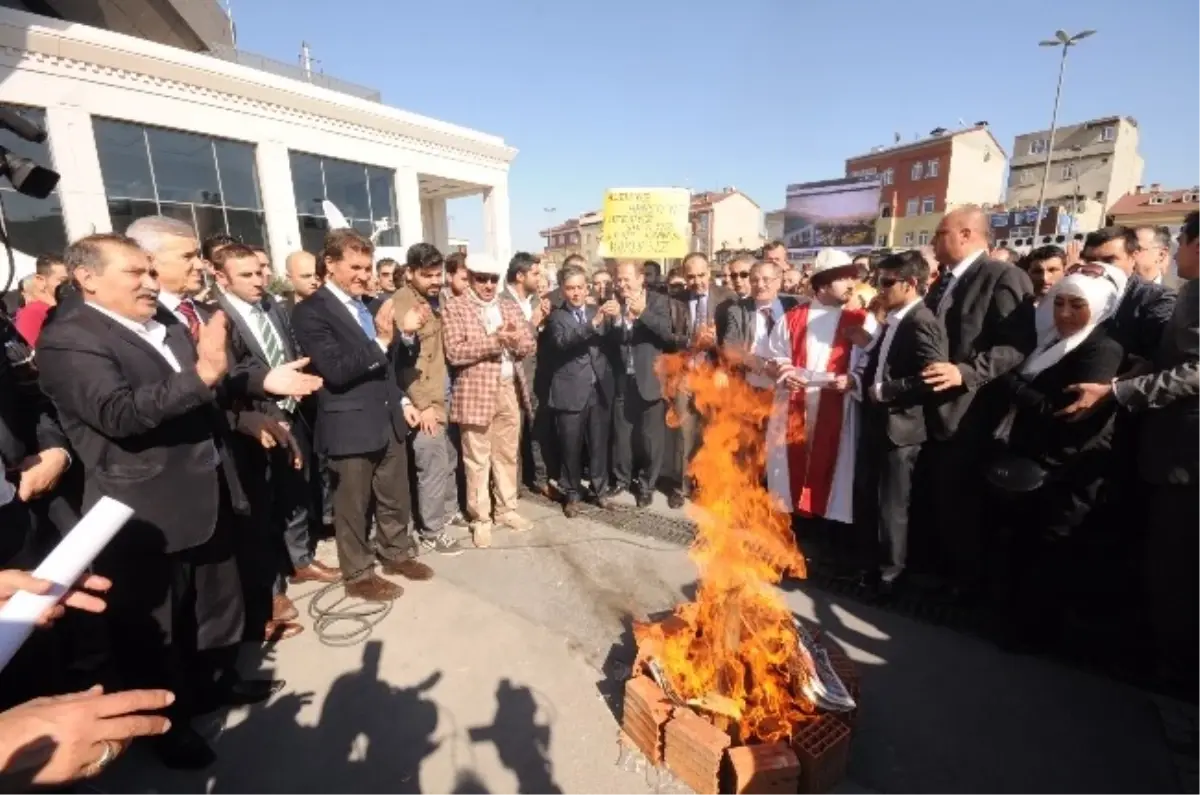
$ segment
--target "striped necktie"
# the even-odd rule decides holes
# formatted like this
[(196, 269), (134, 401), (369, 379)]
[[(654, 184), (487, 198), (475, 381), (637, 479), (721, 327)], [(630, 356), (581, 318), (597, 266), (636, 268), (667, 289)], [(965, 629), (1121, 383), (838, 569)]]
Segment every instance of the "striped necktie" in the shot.
[(190, 298), (185, 298), (178, 304), (178, 312), (185, 317), (190, 337), (195, 344), (198, 340), (201, 323), (198, 313)]
[[(263, 309), (257, 305), (252, 307), (251, 311), (267, 360), (269, 368), (273, 369), (285, 363), (286, 359), (282, 341), (276, 329)], [(296, 408), (296, 400), (290, 397), (277, 401), (277, 405), (288, 414)]]

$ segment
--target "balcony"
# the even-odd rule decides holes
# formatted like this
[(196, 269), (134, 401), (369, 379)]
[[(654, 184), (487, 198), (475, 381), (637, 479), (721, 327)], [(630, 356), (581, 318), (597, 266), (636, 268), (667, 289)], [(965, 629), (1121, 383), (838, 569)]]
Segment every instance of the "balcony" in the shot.
[(214, 44), (207, 54), (220, 59), (288, 78), (304, 82), (330, 90), (374, 102), (383, 102), (379, 90), (335, 78), (318, 72), (308, 72), (299, 66), (241, 50), (226, 45)]

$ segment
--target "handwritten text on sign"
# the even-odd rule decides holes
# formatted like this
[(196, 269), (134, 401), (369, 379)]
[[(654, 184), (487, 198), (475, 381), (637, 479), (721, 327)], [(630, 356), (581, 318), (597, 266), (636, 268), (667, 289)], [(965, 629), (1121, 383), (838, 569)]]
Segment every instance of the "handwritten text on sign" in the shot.
[(655, 259), (682, 258), (688, 251), (690, 194), (686, 188), (645, 188), (641, 189), (617, 189), (608, 191), (605, 196), (603, 235), (607, 256), (619, 259)]

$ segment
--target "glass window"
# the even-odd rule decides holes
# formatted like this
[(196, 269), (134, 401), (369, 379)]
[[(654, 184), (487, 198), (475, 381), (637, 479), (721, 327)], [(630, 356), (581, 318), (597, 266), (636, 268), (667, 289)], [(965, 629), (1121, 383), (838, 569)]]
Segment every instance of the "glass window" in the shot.
[(921, 231), (918, 235), (918, 244), (923, 246), (929, 244), (930, 240), (930, 232), (926, 230), (927, 231)]
[(928, 161), (926, 165), (926, 173), (927, 177), (932, 178), (939, 176), (939, 160), (934, 159)]
[(1029, 152), (1031, 154), (1044, 154), (1048, 147), (1048, 139), (1034, 139), (1030, 141)]
[(917, 161), (912, 164), (911, 169), (911, 180), (919, 180), (923, 178), (924, 165), (922, 161)]
[(890, 185), (894, 183), (894, 168), (890, 167), (883, 172), (883, 178), (882, 183), (885, 185)]
[(932, 214), (935, 210), (935, 197), (927, 197), (922, 200), (921, 214)]
[(1074, 164), (1064, 164), (1061, 169), (1061, 180), (1065, 181), (1075, 178), (1075, 168)]
[(918, 214), (919, 201), (915, 198), (909, 198), (906, 203), (905, 216), (912, 216)]
[(904, 245), (909, 246), (913, 245), (913, 239), (914, 237), (912, 232), (906, 232), (904, 236)]
[[(38, 199), (18, 193), (7, 179), (0, 179), (0, 201), (3, 205), (3, 216), (12, 250), (33, 257), (48, 252), (61, 254), (68, 244), (57, 187), (46, 199)], [(43, 167), (54, 168), (48, 144), (25, 141), (14, 135), (6, 135), (2, 143), (13, 153), (30, 159)], [(3, 104), (0, 106), (16, 112), (45, 130), (44, 110)], [(7, 256), (0, 250), (0, 257), (7, 269)]]
[(266, 246), (265, 221), (258, 184), (253, 145), (194, 134), (95, 118), (94, 128), (112, 226), (117, 233), (124, 232), (135, 219), (158, 214), (178, 219), (192, 225), (201, 240), (215, 233), (227, 233), (249, 244)]
[(216, 162), (211, 140), (205, 137), (157, 129), (148, 128), (146, 132), (155, 183), (159, 201), (186, 202), (221, 206), (222, 200), (216, 167)]
[[(393, 171), (379, 167), (311, 155), (299, 152), (290, 152), (290, 160), (302, 241), (305, 251), (320, 251), (328, 225), (322, 205), (322, 200), (329, 200), (347, 220), (352, 228), (369, 237), (373, 237), (377, 245), (400, 245), (400, 236), (397, 220)], [(388, 231), (377, 231), (385, 220)]]

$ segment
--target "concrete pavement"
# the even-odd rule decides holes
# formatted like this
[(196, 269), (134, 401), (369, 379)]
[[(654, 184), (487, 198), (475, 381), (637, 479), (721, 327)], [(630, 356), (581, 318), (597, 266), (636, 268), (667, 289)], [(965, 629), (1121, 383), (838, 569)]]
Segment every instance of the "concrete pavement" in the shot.
[[(695, 571), (683, 550), (581, 518), (568, 523), (554, 507), (525, 503), (521, 510), (536, 521), (532, 533), (498, 532), (494, 547), (451, 558), (427, 558), (439, 575), (432, 582), (405, 584), (406, 593), (365, 644), (339, 648), (324, 647), (311, 631), (279, 645), (258, 667), (288, 680), (288, 690), (266, 705), (212, 718), (205, 726), (221, 758), (211, 770), (196, 775), (167, 774), (135, 751), (97, 784), (106, 791), (142, 791), (651, 792), (645, 773), (618, 766), (615, 740), (622, 683), (633, 656), (629, 619), (661, 613), (691, 593)], [(1171, 791), (1176, 784), (1155, 705), (1139, 691), (1040, 659), (1008, 655), (979, 640), (798, 586), (785, 594), (796, 614), (820, 623), (862, 665), (862, 707), (845, 791)]]

